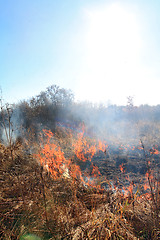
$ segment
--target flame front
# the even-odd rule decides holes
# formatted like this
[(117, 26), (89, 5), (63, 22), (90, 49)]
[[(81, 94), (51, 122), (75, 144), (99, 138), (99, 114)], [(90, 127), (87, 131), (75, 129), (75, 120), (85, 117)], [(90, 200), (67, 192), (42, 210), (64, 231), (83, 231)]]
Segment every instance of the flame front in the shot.
[[(77, 180), (81, 181), (84, 185), (93, 186), (98, 188), (101, 187), (96, 185), (101, 175), (101, 173), (98, 168), (95, 164), (93, 164), (92, 160), (94, 156), (98, 151), (102, 151), (106, 156), (106, 149), (108, 153), (108, 146), (104, 143), (100, 141), (96, 142), (96, 140), (88, 138), (84, 136), (84, 130), (79, 132), (76, 136), (69, 132), (70, 139), (72, 139), (70, 146), (70, 150), (73, 154), (70, 156), (66, 156), (63, 151), (63, 147), (57, 142), (59, 142), (56, 137), (52, 132), (47, 130), (43, 130), (44, 135), (41, 138), (41, 142), (39, 152), (35, 156), (39, 161), (51, 174), (56, 180), (61, 177), (65, 177), (69, 178), (73, 180)], [(154, 182), (153, 172), (148, 170), (145, 177), (145, 180), (142, 185), (145, 192), (146, 196), (151, 196), (150, 191), (152, 186), (152, 191), (155, 191)], [(124, 185), (121, 190), (125, 196), (133, 196), (133, 192), (136, 188), (135, 184), (129, 179), (129, 175), (125, 177), (129, 183), (128, 187)], [(119, 167), (121, 172), (125, 175), (125, 167), (122, 163)], [(159, 151), (154, 148), (152, 154), (159, 154)], [(134, 146), (129, 146), (126, 147), (132, 150), (136, 150)], [(151, 162), (148, 159), (147, 165), (149, 170), (150, 168)], [(144, 148), (138, 147), (137, 149), (142, 149)], [(121, 148), (125, 149), (121, 144)]]
[[(73, 152), (73, 156), (68, 159), (65, 155), (60, 145), (56, 142), (55, 136), (52, 132), (47, 130), (43, 130), (44, 135), (41, 139), (40, 150), (35, 156), (46, 169), (50, 172), (52, 176), (56, 179), (63, 176), (79, 180), (86, 185), (90, 185), (95, 186), (95, 179), (99, 177), (101, 174), (97, 166), (92, 163), (92, 159), (95, 154), (97, 150), (105, 150), (105, 144), (99, 141), (97, 145), (95, 140), (89, 141), (84, 136), (84, 131), (78, 133), (76, 139), (72, 135), (73, 139), (72, 148)], [(88, 160), (90, 163), (90, 174), (86, 172), (82, 172), (80, 165), (82, 163), (86, 163)], [(78, 160), (78, 165), (76, 159)]]

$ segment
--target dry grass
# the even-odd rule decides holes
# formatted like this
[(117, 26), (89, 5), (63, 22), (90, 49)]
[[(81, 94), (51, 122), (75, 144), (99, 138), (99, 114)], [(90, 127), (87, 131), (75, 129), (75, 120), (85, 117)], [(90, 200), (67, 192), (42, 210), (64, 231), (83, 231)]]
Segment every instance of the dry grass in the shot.
[[(87, 187), (77, 180), (61, 178), (54, 180), (36, 161), (32, 155), (26, 153), (22, 145), (16, 145), (11, 157), (10, 149), (1, 144), (0, 149), (0, 222), (1, 226), (0, 231), (0, 239), (8, 240), (20, 239), (24, 234), (29, 233), (35, 234), (43, 239), (72, 239), (76, 240), (85, 239), (89, 240), (94, 239), (100, 240), (107, 239), (160, 239), (160, 228), (157, 224), (157, 219), (159, 222), (159, 215), (156, 220), (152, 200), (146, 200), (145, 197), (139, 198), (135, 196), (124, 198), (121, 193), (108, 190), (100, 191), (95, 188)], [(160, 200), (158, 194), (157, 205), (160, 209)]]

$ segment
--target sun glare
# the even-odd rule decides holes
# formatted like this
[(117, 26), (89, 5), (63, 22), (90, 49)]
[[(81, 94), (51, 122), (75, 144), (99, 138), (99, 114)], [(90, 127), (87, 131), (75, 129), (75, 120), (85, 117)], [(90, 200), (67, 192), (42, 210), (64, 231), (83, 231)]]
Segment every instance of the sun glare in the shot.
[(117, 103), (122, 104), (126, 102), (126, 96), (135, 92), (134, 86), (131, 86), (130, 82), (137, 80), (137, 74), (141, 75), (139, 68), (140, 53), (142, 44), (139, 32), (139, 27), (134, 14), (118, 4), (113, 4), (102, 9), (86, 10), (87, 22), (88, 22), (86, 35), (85, 38), (86, 47), (85, 64), (83, 76), (81, 78), (81, 87), (83, 84), (83, 99), (89, 99), (92, 101), (106, 101), (107, 99), (111, 99)]

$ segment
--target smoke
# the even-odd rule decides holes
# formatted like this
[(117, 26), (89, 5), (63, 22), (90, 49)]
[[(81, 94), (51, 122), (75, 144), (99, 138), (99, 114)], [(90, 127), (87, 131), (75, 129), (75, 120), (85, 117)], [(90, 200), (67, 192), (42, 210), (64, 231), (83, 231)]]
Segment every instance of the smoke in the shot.
[[(68, 131), (74, 137), (83, 131), (85, 139), (97, 142), (100, 140), (104, 143), (105, 148), (100, 153), (96, 153), (92, 156), (93, 164), (99, 168), (102, 175), (106, 175), (109, 179), (113, 179), (113, 176), (117, 177), (120, 173), (120, 166), (123, 164), (124, 172), (130, 175), (133, 180), (137, 174), (137, 183), (139, 175), (143, 175), (147, 172), (146, 161), (140, 141), (141, 139), (144, 144), (146, 152), (149, 157), (153, 159), (155, 164), (160, 164), (156, 161), (156, 157), (150, 156), (157, 153), (159, 158), (160, 149), (157, 147), (160, 142), (160, 106), (143, 106), (136, 107), (133, 105), (126, 106), (108, 105), (98, 105), (88, 102), (75, 102), (71, 94), (64, 90), (54, 87), (49, 89), (50, 91), (44, 92), (37, 96), (29, 100), (21, 102), (12, 106), (11, 116), (7, 111), (1, 112), (0, 116), (1, 120), (5, 119), (4, 124), (2, 120), (0, 131), (2, 141), (6, 144), (10, 144), (8, 139), (12, 139), (12, 143), (16, 142), (19, 136), (28, 140), (32, 143), (39, 143), (39, 137), (44, 129), (49, 130), (53, 133), (55, 133), (57, 142), (63, 145), (62, 149), (66, 155), (66, 159), (70, 156), (72, 149), (71, 145), (74, 138), (70, 141)], [(81, 171), (84, 171), (90, 168), (90, 161), (86, 161), (85, 164), (79, 164), (77, 159), (77, 163)], [(35, 153), (34, 144), (30, 144), (30, 149), (26, 148), (29, 153)], [(63, 175), (69, 176), (67, 168)], [(76, 156), (73, 156), (74, 159), (76, 162)]]
[(15, 105), (10, 105), (6, 104), (1, 110), (0, 115), (1, 122), (0, 129), (0, 137), (2, 142), (6, 145), (10, 145), (12, 144), (22, 135), (21, 122), (22, 121), (20, 116), (20, 112), (17, 106)]
[[(7, 116), (5, 121), (6, 129), (1, 124), (1, 137), (5, 143), (7, 139), (6, 135), (9, 135), (9, 131), (12, 131), (12, 137), (14, 142), (18, 136), (30, 131), (33, 133), (35, 140), (37, 139), (39, 134), (44, 128), (55, 132), (57, 127), (61, 126), (67, 128), (69, 128), (73, 131), (77, 131), (84, 126), (85, 134), (91, 138), (103, 140), (114, 149), (119, 149), (121, 145), (130, 145), (139, 146), (139, 140), (142, 138), (145, 143), (149, 140), (151, 145), (154, 137), (154, 144), (160, 142), (159, 136), (160, 130), (158, 124), (160, 120), (160, 116), (159, 112), (160, 106), (152, 106), (144, 105), (137, 107), (133, 106), (124, 106), (96, 104), (89, 102), (75, 102), (74, 97), (71, 91), (63, 89), (53, 85), (43, 92), (29, 100), (21, 102), (12, 106), (11, 124), (12, 130), (8, 127)], [(127, 150), (123, 149), (123, 153), (125, 154)]]

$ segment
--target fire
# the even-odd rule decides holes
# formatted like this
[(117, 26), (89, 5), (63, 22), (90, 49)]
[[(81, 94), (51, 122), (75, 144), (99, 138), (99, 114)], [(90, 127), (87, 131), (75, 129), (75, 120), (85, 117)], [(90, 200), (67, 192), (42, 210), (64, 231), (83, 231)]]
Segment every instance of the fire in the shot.
[(93, 166), (92, 175), (95, 177), (97, 177), (98, 175), (102, 175), (101, 174), (97, 166)]
[[(78, 134), (77, 140), (74, 139), (74, 143), (72, 145), (74, 149), (74, 152), (77, 158), (81, 161), (86, 162), (88, 160), (90, 160), (90, 162), (92, 158), (96, 152), (97, 148), (96, 150), (96, 145), (95, 141), (92, 141), (92, 144), (89, 144), (87, 140), (84, 136), (84, 130)], [(100, 148), (102, 148), (103, 144), (101, 144)]]
[[(56, 178), (63, 174), (64, 170), (64, 165), (66, 164), (66, 160), (64, 156), (64, 154), (61, 150), (59, 146), (52, 142), (53, 135), (51, 131), (48, 131), (44, 130), (44, 132), (47, 138), (45, 143), (43, 142), (43, 146), (41, 146), (41, 150), (40, 151), (36, 156), (40, 161), (41, 165), (42, 165), (47, 168), (50, 173)], [(42, 139), (40, 140), (43, 141)]]
[[(96, 165), (92, 163), (93, 156), (99, 151), (103, 151), (106, 155), (106, 148), (108, 151), (108, 146), (104, 142), (95, 140), (85, 136), (84, 129), (76, 135), (69, 132), (70, 139), (72, 139), (70, 142), (70, 148), (72, 152), (71, 156), (65, 155), (61, 141), (57, 140), (56, 136), (52, 132), (47, 130), (43, 130), (43, 133), (40, 139), (40, 148), (38, 152), (35, 156), (39, 161), (42, 166), (49, 172), (50, 172), (54, 179), (63, 178), (61, 177), (70, 178), (72, 181), (77, 180), (81, 182), (87, 186), (93, 186), (97, 188), (97, 189), (101, 186), (97, 186), (100, 178), (101, 177), (101, 173)], [(147, 165), (149, 167), (142, 185), (145, 192), (142, 196), (146, 196), (149, 200), (151, 197), (151, 190), (155, 192), (154, 181), (153, 172), (149, 169), (151, 164), (148, 159)], [(137, 188), (134, 183), (130, 180), (129, 176), (125, 176), (125, 178), (128, 182), (128, 186), (124, 186), (119, 189), (123, 194), (124, 197), (130, 197), (134, 198), (134, 192)], [(121, 172), (125, 174), (125, 167), (123, 163), (119, 167)], [(133, 150), (136, 148), (128, 145), (127, 148)], [(108, 186), (114, 189), (118, 189), (118, 187), (113, 185), (114, 186)], [(158, 150), (154, 149), (154, 154), (159, 154)], [(121, 144), (121, 148), (126, 149)], [(140, 146), (138, 149), (142, 149)]]
[(104, 152), (106, 149), (106, 147), (109, 147), (107, 146), (101, 141), (99, 139), (99, 142), (98, 149)]
[(125, 173), (125, 171), (123, 163), (119, 166), (121, 172), (124, 173)]
[(159, 151), (153, 147), (154, 148), (150, 149), (150, 153), (154, 155), (159, 155), (160, 153), (160, 151)]
[[(84, 129), (82, 132), (78, 133), (76, 139), (73, 136), (73, 141), (72, 145), (73, 153), (74, 154), (71, 158), (67, 158), (62, 150), (61, 146), (58, 144), (54, 135), (51, 131), (43, 130), (44, 136), (40, 138), (41, 143), (39, 152), (35, 156), (46, 169), (50, 172), (52, 176), (56, 179), (60, 177), (68, 177), (79, 180), (86, 185), (94, 185), (96, 177), (98, 179), (101, 174), (97, 166), (93, 165), (92, 160), (95, 153), (99, 150), (105, 151), (106, 147), (100, 140), (97, 145), (95, 140), (89, 141), (84, 135)], [(81, 167), (81, 163), (85, 163), (86, 161), (90, 161), (90, 174), (86, 172), (82, 172)], [(78, 159), (78, 164), (77, 162)]]
[(144, 183), (143, 187), (145, 191), (148, 189), (149, 189), (149, 184), (148, 183)]

